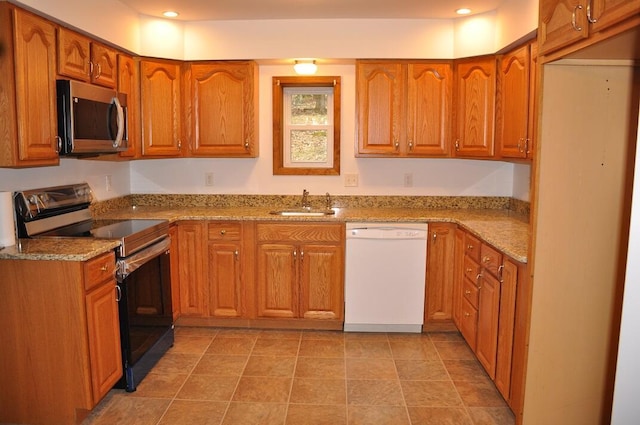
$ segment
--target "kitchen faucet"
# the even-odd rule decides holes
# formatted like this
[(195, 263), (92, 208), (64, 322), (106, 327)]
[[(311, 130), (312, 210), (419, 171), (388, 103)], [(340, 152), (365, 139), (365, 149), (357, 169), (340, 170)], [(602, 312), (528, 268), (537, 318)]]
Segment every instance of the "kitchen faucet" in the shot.
[(309, 192), (305, 189), (303, 189), (302, 200), (302, 208), (308, 210), (312, 208), (308, 199)]

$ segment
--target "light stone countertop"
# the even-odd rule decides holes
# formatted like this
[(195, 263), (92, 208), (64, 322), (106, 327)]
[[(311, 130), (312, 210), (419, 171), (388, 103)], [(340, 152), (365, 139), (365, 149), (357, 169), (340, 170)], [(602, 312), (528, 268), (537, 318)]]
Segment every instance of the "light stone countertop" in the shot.
[[(175, 207), (140, 206), (121, 208), (101, 213), (97, 219), (165, 219), (171, 222), (186, 220), (239, 220), (305, 222), (451, 222), (456, 223), (517, 261), (526, 263), (529, 237), (529, 226), (523, 217), (504, 209), (434, 209), (412, 208), (336, 208), (336, 215), (316, 217), (284, 217), (270, 214), (272, 208), (258, 207)], [(85, 238), (55, 238), (45, 239), (20, 240), (21, 249), (16, 246), (0, 249), (0, 259), (64, 260), (69, 261), (84, 261), (117, 247), (118, 241), (108, 241)]]

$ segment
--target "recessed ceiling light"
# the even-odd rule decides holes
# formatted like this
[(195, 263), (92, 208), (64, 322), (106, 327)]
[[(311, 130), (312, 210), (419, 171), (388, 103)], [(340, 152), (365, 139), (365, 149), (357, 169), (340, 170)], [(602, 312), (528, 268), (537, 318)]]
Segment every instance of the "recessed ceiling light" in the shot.
[(178, 16), (179, 14), (178, 12), (172, 11), (165, 11), (164, 13), (163, 11), (163, 16), (167, 17), (168, 18), (174, 18)]
[(456, 10), (456, 13), (460, 15), (467, 15), (471, 13), (471, 9), (467, 8), (461, 8)]

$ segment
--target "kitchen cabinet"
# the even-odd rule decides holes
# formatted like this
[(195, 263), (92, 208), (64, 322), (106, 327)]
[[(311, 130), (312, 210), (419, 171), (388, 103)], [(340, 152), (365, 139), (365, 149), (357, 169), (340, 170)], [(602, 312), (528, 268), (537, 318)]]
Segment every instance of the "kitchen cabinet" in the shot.
[(58, 75), (115, 89), (117, 85), (117, 51), (87, 37), (63, 27), (58, 27), (57, 36), (57, 65)]
[(491, 55), (454, 61), (454, 113), (455, 117), (454, 146), (454, 155), (458, 157), (478, 157), (482, 158), (493, 157), (494, 153), (494, 122), (496, 71), (496, 63), (495, 56)]
[(464, 255), (465, 249), (464, 245), (465, 239), (465, 231), (456, 226), (455, 233), (453, 263), (453, 286), (452, 291), (453, 313), (452, 315), (455, 326), (459, 329), (461, 328), (462, 318), (462, 297), (459, 295), (462, 294), (462, 287), (464, 283), (464, 275), (463, 271), (464, 263)]
[(340, 224), (307, 223), (303, 224), (275, 223), (257, 223), (256, 228), (257, 253), (256, 258), (256, 317), (261, 318), (273, 318), (326, 320), (341, 323), (343, 319), (344, 299), (344, 226)]
[(0, 138), (0, 167), (20, 167), (54, 165), (59, 163), (58, 151), (56, 95), (56, 60), (55, 25), (48, 21), (16, 7), (6, 2), (0, 2), (0, 42), (4, 47), (4, 54), (0, 59)]
[(119, 153), (119, 156), (131, 159), (139, 156), (140, 130), (140, 107), (139, 78), (138, 61), (133, 59), (130, 55), (118, 54), (118, 68), (117, 75), (119, 92), (127, 95), (127, 106), (128, 146), (127, 150)]
[(184, 221), (177, 224), (178, 245), (178, 260), (179, 274), (180, 316), (188, 316), (205, 317), (208, 313), (208, 302), (209, 292), (206, 285), (205, 266), (205, 261), (203, 257), (207, 251), (206, 228), (206, 221)]
[(208, 230), (208, 273), (208, 287), (209, 293), (208, 308), (210, 317), (242, 317), (244, 312), (243, 263), (244, 252), (242, 226), (240, 222), (209, 222), (207, 226)]
[(357, 108), (357, 125), (358, 143), (356, 157), (441, 157), (449, 155), (450, 123), (453, 83), (451, 62), (444, 61), (380, 61), (358, 60), (356, 66)]
[(496, 102), (496, 132), (495, 137), (497, 156), (503, 158), (514, 158), (531, 159), (531, 147), (535, 117), (534, 113), (535, 107), (535, 79), (535, 63), (532, 63), (532, 43), (528, 43), (518, 48), (498, 57), (497, 87)]
[(456, 237), (456, 225), (451, 223), (431, 223), (429, 227), (429, 239), (427, 253), (426, 301), (425, 310), (425, 322), (449, 321), (453, 319), (453, 302), (454, 270), (452, 266), (454, 260)]
[(188, 124), (186, 130), (190, 148), (190, 155), (212, 157), (258, 157), (258, 67), (254, 61), (216, 61), (187, 63), (185, 75), (185, 96), (188, 101), (186, 115)]
[(141, 130), (142, 134), (141, 153), (142, 157), (180, 157), (184, 151), (182, 140), (182, 100), (181, 93), (182, 75), (180, 62), (156, 59), (145, 59), (140, 61), (140, 84)]
[(47, 423), (70, 424), (80, 423), (122, 376), (122, 367), (115, 273), (115, 257), (112, 251), (88, 261), (0, 260), (0, 275), (4, 277), (0, 290), (0, 339), (9, 349), (0, 350), (0, 372), (7, 382), (28, 383), (28, 385), (4, 385), (0, 387), (0, 423)]
[(171, 224), (169, 231), (169, 235), (171, 239), (170, 246), (171, 293), (172, 306), (173, 312), (173, 321), (175, 322), (180, 315), (181, 308), (180, 299), (180, 273), (179, 252), (180, 250), (178, 232), (178, 224)]
[(608, 28), (640, 13), (640, 0), (540, 0), (539, 30), (540, 54), (544, 55), (570, 45), (580, 40), (588, 38), (591, 34)]
[[(518, 352), (524, 349), (524, 347), (518, 347), (515, 340), (516, 316), (516, 297), (520, 289), (520, 298), (524, 298), (520, 286), (525, 277), (525, 265), (507, 257), (504, 257), (501, 273), (500, 307), (497, 345), (496, 370), (494, 382), (497, 388), (510, 405), (514, 407), (511, 397), (512, 368), (515, 374), (524, 374), (524, 366), (518, 368), (520, 363), (514, 362)], [(522, 363), (525, 359), (520, 359)]]

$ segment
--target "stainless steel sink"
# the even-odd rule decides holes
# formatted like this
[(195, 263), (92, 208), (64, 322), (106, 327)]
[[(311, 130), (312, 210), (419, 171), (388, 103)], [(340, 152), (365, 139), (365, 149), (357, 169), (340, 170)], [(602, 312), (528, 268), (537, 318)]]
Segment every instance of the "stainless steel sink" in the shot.
[(273, 215), (286, 216), (309, 217), (314, 217), (334, 215), (335, 211), (331, 209), (311, 209), (301, 208), (297, 209), (292, 209), (274, 210), (269, 213)]

